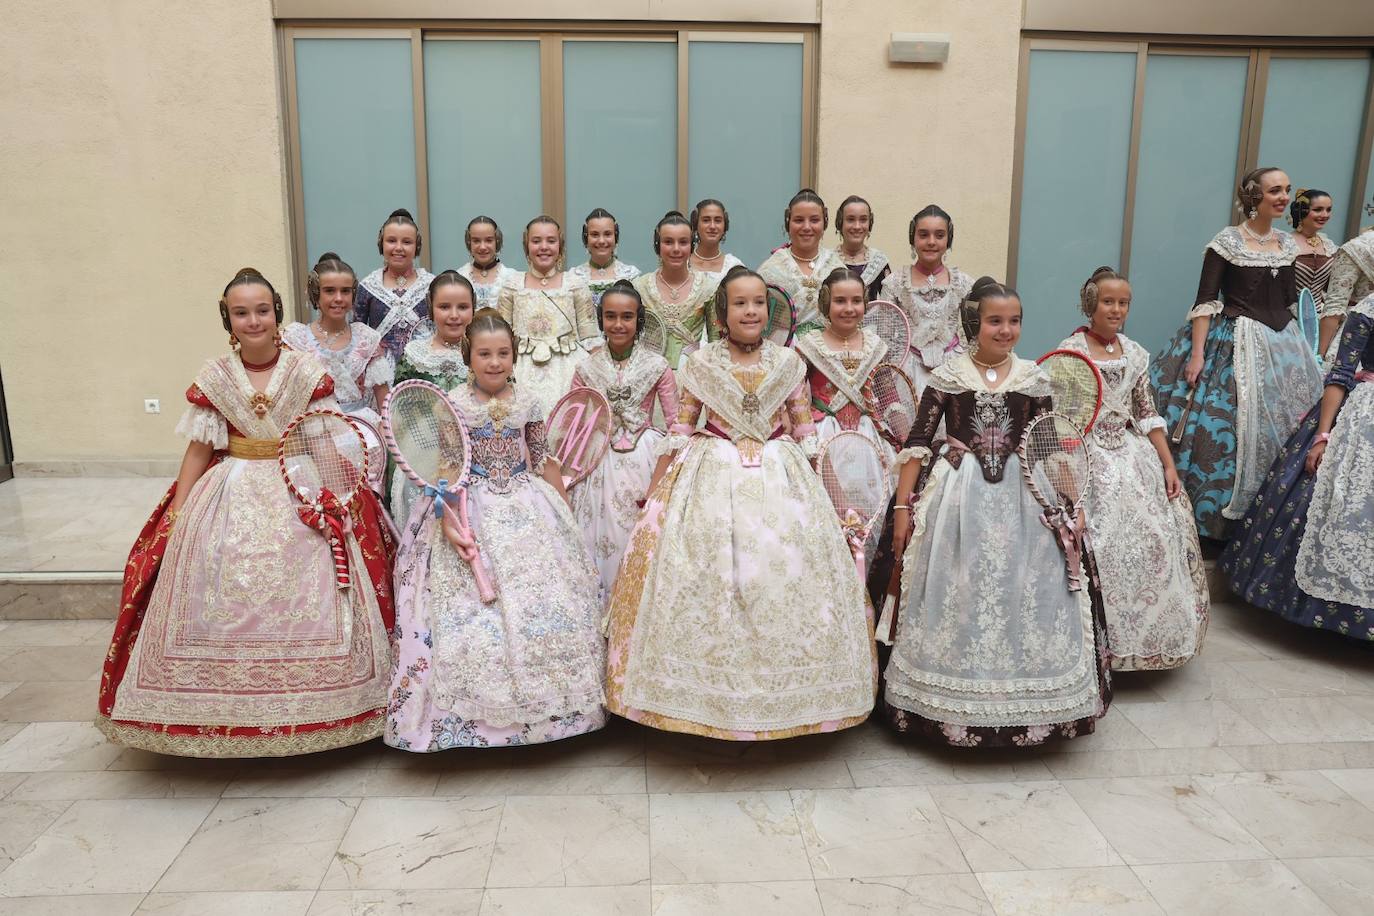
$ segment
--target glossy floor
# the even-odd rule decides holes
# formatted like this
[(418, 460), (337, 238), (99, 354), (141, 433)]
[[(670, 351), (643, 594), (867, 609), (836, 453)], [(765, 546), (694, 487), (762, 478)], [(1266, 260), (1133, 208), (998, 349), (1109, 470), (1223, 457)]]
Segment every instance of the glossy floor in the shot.
[(0, 483), (0, 574), (13, 572), (26, 573), (101, 572), (122, 570), (132, 543), (170, 484), (169, 479), (148, 477), (91, 478), (23, 477)]
[(601, 733), (545, 747), (410, 755), (373, 745), (306, 758), (233, 762), (183, 760), (124, 750), (107, 743), (90, 723), (108, 621), (0, 621), (0, 916), (11, 914), (462, 914), (846, 916), (861, 914), (1365, 914), (1374, 895), (1374, 652), (1320, 633), (1297, 630), (1247, 608), (1220, 604), (1202, 657), (1178, 672), (1119, 676), (1117, 701), (1098, 733), (1047, 751), (961, 752), (898, 743), (874, 723), (838, 734), (771, 744), (738, 745), (660, 734), (620, 721)]

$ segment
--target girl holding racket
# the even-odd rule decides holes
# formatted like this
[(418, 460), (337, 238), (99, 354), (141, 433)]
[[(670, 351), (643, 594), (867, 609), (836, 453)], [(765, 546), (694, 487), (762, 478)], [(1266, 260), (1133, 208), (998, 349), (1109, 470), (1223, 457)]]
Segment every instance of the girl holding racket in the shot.
[(811, 188), (802, 188), (791, 198), (784, 212), (783, 228), (789, 242), (772, 253), (757, 271), (768, 283), (778, 286), (786, 292), (793, 304), (798, 334), (822, 324), (818, 303), (820, 282), (834, 270), (845, 265), (836, 251), (822, 245), (823, 234), (829, 225), (829, 214), (823, 199)]
[[(468, 369), (462, 355), (461, 346), (479, 300), (478, 291), (467, 277), (459, 271), (449, 269), (441, 272), (429, 283), (428, 302), (433, 326), (432, 333), (417, 335), (406, 347), (395, 374), (395, 382), (418, 379), (430, 382), (447, 391), (468, 381)], [(390, 509), (399, 527), (407, 524), (412, 506), (420, 491), (403, 473), (393, 473), (390, 488)]]
[(1093, 484), (1085, 507), (1101, 581), (1111, 666), (1119, 670), (1173, 668), (1185, 663), (1199, 651), (1208, 621), (1209, 594), (1192, 509), (1173, 464), (1164, 423), (1155, 409), (1148, 381), (1149, 353), (1121, 332), (1131, 307), (1131, 286), (1125, 277), (1108, 267), (1101, 267), (1082, 285), (1079, 304), (1089, 322), (1060, 344), (1059, 349), (1081, 354), (1095, 364), (1101, 377), (1101, 406), (1087, 438)]
[[(932, 373), (918, 409), (917, 422), (901, 453), (892, 546), (902, 558), (901, 591), (891, 655), (885, 671), (884, 707), (888, 721), (899, 733), (915, 733), (956, 746), (1034, 745), (1091, 732), (1110, 699), (1109, 674), (1101, 654), (1100, 599), (1094, 585), (1071, 591), (1062, 547), (1022, 474), (1017, 449), (1032, 418), (1051, 410), (1049, 381), (1039, 366), (1013, 353), (1021, 332), (1022, 306), (1016, 291), (985, 277), (975, 283), (961, 316), (971, 352), (956, 354)], [(943, 419), (949, 436), (941, 453), (934, 454), (934, 434)], [(878, 628), (880, 640), (889, 632), (888, 607)]]
[(671, 369), (679, 369), (689, 353), (700, 347), (703, 338), (716, 339), (716, 330), (709, 322), (708, 315), (716, 284), (705, 274), (691, 268), (692, 232), (690, 222), (677, 211), (668, 211), (653, 229), (653, 248), (659, 259), (658, 269), (635, 278), (634, 286), (648, 311), (658, 316), (668, 330), (664, 355)]
[[(564, 493), (558, 466), (547, 454), (544, 415), (531, 393), (508, 382), (517, 347), (514, 331), (496, 311), (483, 308), (468, 327), (463, 346), (471, 378), (449, 394), (466, 425), (472, 449), (467, 504), (470, 530), (465, 530), (447, 501), (440, 514), (413, 512), (397, 560), (397, 646), (384, 739), (391, 746), (417, 753), (461, 747), (494, 747), (548, 742), (596, 730), (604, 724), (601, 675), (605, 668), (597, 574)], [(484, 563), (499, 596), (493, 603), (483, 601), (469, 561)]]
[(566, 391), (577, 365), (599, 341), (590, 289), (562, 268), (566, 240), (557, 221), (550, 216), (539, 216), (528, 223), (522, 236), (529, 269), (509, 274), (500, 292), (497, 307), (501, 316), (514, 330), (518, 343), (515, 377), (546, 413)]
[(592, 388), (605, 395), (612, 411), (611, 448), (591, 474), (572, 490), (572, 505), (599, 570), (605, 599), (609, 596), (620, 561), (646, 495), (665, 432), (653, 425), (654, 407), (659, 404), (663, 417), (676, 418), (678, 411), (677, 384), (665, 358), (636, 343), (645, 321), (645, 307), (635, 286), (622, 279), (603, 292), (597, 315), (607, 345), (593, 352), (576, 371), (571, 385)]
[(846, 728), (864, 721), (872, 708), (876, 676), (869, 618), (849, 547), (820, 480), (808, 462), (816, 450), (804, 362), (792, 351), (764, 339), (769, 297), (761, 276), (740, 266), (727, 273), (715, 298), (715, 315), (727, 336), (693, 353), (681, 374), (682, 402), (659, 461), (646, 506), (632, 534), (611, 595), (606, 701), (613, 712), (655, 728), (731, 740), (765, 740)]
[[(262, 274), (245, 267), (227, 284), (218, 307), (234, 349), (227, 355), (207, 362), (186, 394), (190, 405), (177, 430), (191, 439), (178, 478), (138, 538), (127, 562), (120, 611), (101, 679), (98, 726), (116, 742), (154, 752), (199, 757), (248, 757), (304, 754), (363, 742), (381, 735), (384, 718), (391, 621), (389, 543), (372, 490), (360, 485), (347, 511), (350, 521), (335, 544), (306, 522), (278, 469), (278, 438), (306, 409), (335, 408), (334, 382), (313, 355), (279, 348), (277, 331), (283, 312), (282, 301)], [(340, 589), (333, 546), (341, 546), (351, 585)]]

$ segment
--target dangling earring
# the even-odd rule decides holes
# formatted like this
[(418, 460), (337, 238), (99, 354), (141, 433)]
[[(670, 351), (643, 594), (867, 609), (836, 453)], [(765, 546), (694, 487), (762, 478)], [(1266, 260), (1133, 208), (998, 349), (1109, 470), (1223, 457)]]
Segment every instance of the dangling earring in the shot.
[(1248, 218), (1252, 220), (1256, 218), (1257, 214), (1257, 208), (1251, 207), (1248, 211)]
[(229, 334), (229, 341), (231, 350), (237, 350), (240, 345), (238, 340), (234, 334), (231, 331)]
[(274, 346), (278, 349), (282, 349), (283, 345), (280, 329), (274, 332)]

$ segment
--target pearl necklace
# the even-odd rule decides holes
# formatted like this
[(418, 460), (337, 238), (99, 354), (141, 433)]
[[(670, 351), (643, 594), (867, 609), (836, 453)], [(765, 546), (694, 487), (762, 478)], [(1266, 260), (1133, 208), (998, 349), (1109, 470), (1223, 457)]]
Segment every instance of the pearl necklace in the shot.
[(665, 287), (669, 290), (670, 300), (675, 303), (679, 300), (681, 291), (693, 278), (689, 269), (683, 282), (675, 286), (664, 278), (661, 267), (656, 270), (656, 279)]
[(329, 349), (333, 349), (332, 344), (334, 339), (350, 331), (350, 326), (346, 323), (344, 328), (337, 331), (326, 331), (321, 322), (317, 320), (314, 324), (317, 335), (321, 339), (324, 346)]
[(976, 365), (985, 370), (984, 375), (988, 382), (994, 383), (998, 380), (998, 375), (997, 371), (1008, 363), (1011, 359), (1010, 352), (1003, 360), (996, 364), (987, 364), (980, 361), (975, 357), (970, 354), (970, 360)]
[(541, 287), (547, 287), (549, 280), (559, 272), (557, 268), (554, 269), (545, 274), (542, 274), (531, 266), (528, 273), (538, 279)]
[(708, 257), (701, 254), (698, 247), (693, 247), (693, 255), (702, 261), (708, 263), (723, 260), (724, 256), (724, 252), (719, 251), (715, 256)]
[(1256, 243), (1260, 245), (1265, 245), (1272, 241), (1275, 237), (1276, 231), (1271, 225), (1270, 229), (1265, 235), (1261, 236), (1254, 231), (1249, 225), (1248, 221), (1242, 221), (1241, 226), (1242, 230)]
[(816, 255), (809, 259), (798, 256), (793, 249), (789, 247), (788, 252), (790, 256), (799, 267), (804, 263), (810, 271), (815, 271), (817, 262), (820, 257), (820, 251), (818, 250)]

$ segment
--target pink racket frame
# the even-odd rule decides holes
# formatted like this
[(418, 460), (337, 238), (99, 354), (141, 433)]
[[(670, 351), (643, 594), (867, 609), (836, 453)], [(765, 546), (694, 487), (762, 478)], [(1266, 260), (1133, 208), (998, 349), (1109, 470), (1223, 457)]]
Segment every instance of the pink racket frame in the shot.
[[(845, 519), (838, 506), (831, 502), (843, 529), (856, 565), (857, 571), (861, 582), (866, 582), (865, 557), (865, 547), (874, 527), (878, 521), (884, 517), (888, 496), (881, 505), (870, 517), (862, 518), (862, 523), (856, 533), (844, 528)], [(826, 454), (832, 443), (845, 437), (854, 437), (873, 450), (886, 474), (888, 470), (888, 461), (879, 448), (869, 439), (861, 433), (854, 431), (842, 430), (826, 441), (817, 457), (815, 466), (819, 474), (820, 470), (823, 466)]]
[[(573, 388), (556, 403), (549, 414), (549, 431), (552, 432), (554, 423), (567, 404), (575, 414), (570, 432), (563, 436), (553, 456), (560, 464), (565, 488), (570, 488), (581, 482), (594, 471), (609, 449), (611, 408), (609, 402), (601, 392), (592, 388), (579, 386)], [(586, 454), (593, 430), (604, 420), (606, 447), (597, 454)]]

